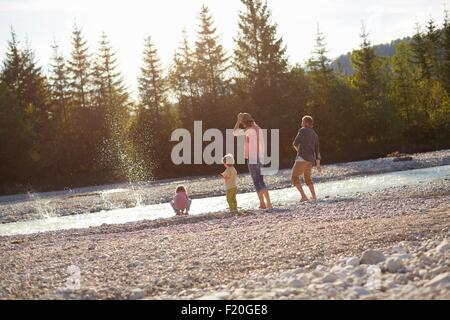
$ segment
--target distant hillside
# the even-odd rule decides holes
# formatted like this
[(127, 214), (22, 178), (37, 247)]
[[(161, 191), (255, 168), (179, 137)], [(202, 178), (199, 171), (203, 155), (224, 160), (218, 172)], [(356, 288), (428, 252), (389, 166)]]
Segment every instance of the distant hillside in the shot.
[[(384, 57), (390, 57), (394, 55), (396, 51), (396, 47), (401, 41), (405, 41), (410, 42), (411, 38), (407, 36), (406, 38), (393, 40), (389, 43), (385, 44), (380, 44), (373, 46), (377, 55)], [(351, 65), (351, 52), (340, 56), (333, 61), (332, 66), (335, 71), (341, 72), (347, 75), (353, 74), (353, 69)]]

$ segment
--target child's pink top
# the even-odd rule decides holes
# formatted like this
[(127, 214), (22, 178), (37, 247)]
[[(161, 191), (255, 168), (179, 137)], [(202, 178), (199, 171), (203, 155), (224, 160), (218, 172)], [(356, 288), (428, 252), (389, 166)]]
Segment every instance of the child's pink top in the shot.
[(178, 209), (184, 209), (188, 207), (188, 203), (189, 199), (187, 193), (183, 192), (178, 192), (174, 197), (173, 202), (173, 206)]

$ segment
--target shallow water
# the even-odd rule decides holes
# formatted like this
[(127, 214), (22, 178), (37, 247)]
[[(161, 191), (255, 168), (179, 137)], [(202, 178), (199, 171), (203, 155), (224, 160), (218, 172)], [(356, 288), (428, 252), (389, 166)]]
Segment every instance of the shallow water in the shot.
[[(68, 229), (86, 228), (106, 224), (120, 224), (137, 221), (173, 217), (173, 211), (169, 204), (165, 203), (124, 209), (117, 209), (99, 212), (59, 217), (50, 217), (43, 219), (17, 222), (0, 225), (0, 236), (13, 235)], [(347, 196), (357, 193), (370, 192), (392, 187), (414, 185), (414, 184), (431, 182), (437, 180), (450, 178), (450, 165), (444, 166), (382, 174), (321, 183), (315, 185), (319, 198), (341, 196)], [(227, 204), (224, 196), (193, 200), (190, 214), (194, 215), (227, 210)], [(270, 193), (275, 208), (295, 204), (299, 199), (298, 191), (294, 188), (274, 190)], [(238, 194), (237, 199), (239, 207), (243, 209), (252, 209), (257, 207), (258, 203), (256, 193), (248, 193)]]

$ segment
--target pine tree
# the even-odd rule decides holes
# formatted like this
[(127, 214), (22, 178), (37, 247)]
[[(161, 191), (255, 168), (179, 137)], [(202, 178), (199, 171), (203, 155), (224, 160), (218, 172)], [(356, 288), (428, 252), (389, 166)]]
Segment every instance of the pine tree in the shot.
[(5, 59), (3, 63), (1, 78), (2, 82), (7, 86), (10, 91), (18, 97), (22, 96), (25, 90), (24, 85), (24, 81), (23, 76), (25, 67), (24, 66), (23, 56), (20, 50), (18, 41), (17, 41), (15, 32), (11, 27), (11, 40), (8, 41), (8, 48), (5, 55)]
[(99, 43), (99, 49), (94, 62), (93, 73), (93, 101), (100, 124), (100, 157), (101, 163), (105, 169), (111, 172), (116, 177), (123, 176), (126, 165), (127, 149), (126, 131), (129, 118), (129, 99), (123, 79), (118, 69), (117, 60), (114, 52), (105, 33), (102, 33)]
[(330, 59), (326, 55), (328, 52), (325, 41), (325, 37), (318, 27), (317, 30), (315, 48), (313, 52), (313, 56), (308, 60), (308, 70), (322, 75), (328, 78), (333, 72)]
[(71, 58), (68, 62), (68, 68), (70, 75), (70, 80), (71, 94), (75, 107), (87, 108), (90, 104), (90, 97), (92, 89), (92, 83), (91, 78), (92, 74), (90, 56), (88, 52), (87, 41), (83, 39), (81, 30), (76, 24), (72, 33), (72, 49)]
[(441, 47), (441, 30), (437, 26), (434, 20), (430, 19), (427, 24), (426, 29), (425, 35), (424, 35), (426, 55), (430, 69), (430, 72), (433, 79), (438, 79), (439, 75), (441, 60), (442, 60), (441, 53), (442, 52)]
[(196, 55), (195, 70), (199, 84), (200, 94), (213, 96), (212, 97), (215, 102), (219, 97), (224, 95), (227, 87), (226, 73), (229, 67), (227, 64), (228, 59), (222, 46), (219, 41), (219, 36), (216, 35), (217, 31), (213, 24), (213, 20), (208, 8), (203, 4), (199, 15), (200, 25), (200, 30), (198, 33), (198, 39), (196, 42)]
[(388, 136), (392, 137), (399, 132), (394, 132), (396, 120), (395, 110), (390, 99), (385, 93), (387, 90), (387, 83), (385, 78), (383, 60), (375, 54), (374, 48), (371, 46), (365, 26), (363, 25), (361, 34), (362, 42), (359, 50), (352, 52), (352, 65), (355, 72), (352, 81), (359, 93), (362, 99), (365, 116), (363, 129), (366, 131), (361, 133), (366, 136), (367, 140), (374, 144), (374, 148), (386, 148), (388, 143), (392, 143)]
[(412, 45), (408, 44), (404, 42), (400, 42), (396, 48), (396, 53), (392, 60), (392, 68), (393, 72), (392, 79), (392, 94), (401, 115), (406, 121), (407, 126), (411, 127), (416, 124), (417, 118), (415, 115), (418, 111), (416, 108), (417, 90), (415, 78), (415, 69), (411, 62), (412, 58)]
[(374, 100), (378, 98), (381, 92), (380, 84), (381, 80), (379, 72), (381, 63), (379, 57), (377, 57), (369, 39), (364, 25), (363, 24), (361, 36), (362, 42), (359, 50), (354, 51), (352, 55), (352, 65), (355, 71), (354, 81), (366, 101)]
[(155, 119), (159, 119), (165, 101), (166, 83), (162, 73), (162, 67), (156, 49), (153, 44), (150, 37), (145, 40), (143, 64), (141, 69), (141, 73), (138, 80), (139, 84), (139, 95), (141, 104), (145, 109), (149, 110)]
[[(101, 87), (104, 95), (104, 99), (106, 104), (112, 107), (126, 107), (129, 98), (123, 78), (117, 68), (117, 60), (115, 56), (115, 52), (113, 52), (106, 34), (103, 33), (101, 37), (99, 52), (96, 65), (98, 75), (96, 79), (97, 83), (96, 82), (97, 87)], [(102, 86), (98, 83), (102, 81)]]
[(257, 0), (241, 0), (245, 7), (244, 11), (239, 13), (239, 29), (237, 37), (233, 64), (237, 73), (235, 91), (238, 96), (243, 97), (242, 103), (246, 105), (248, 112), (258, 114), (258, 121), (263, 125), (269, 123), (278, 128), (281, 124), (279, 120), (275, 121), (270, 115), (277, 110), (280, 106), (285, 105), (283, 91), (286, 86), (287, 68), (286, 48), (283, 43), (283, 39), (277, 37), (277, 25), (271, 21), (271, 12), (268, 8), (267, 1)]
[(145, 40), (143, 59), (143, 64), (140, 75), (138, 79), (139, 87), (139, 107), (131, 131), (135, 154), (134, 158), (143, 163), (145, 176), (150, 177), (157, 173), (157, 171), (163, 161), (167, 161), (167, 153), (161, 154), (160, 150), (165, 150), (166, 146), (161, 146), (161, 141), (168, 140), (169, 134), (167, 134), (168, 127), (166, 121), (165, 113), (166, 99), (166, 80), (163, 75), (163, 70), (156, 50), (149, 36)]
[(0, 78), (2, 83), (6, 86), (10, 97), (16, 102), (8, 107), (11, 115), (15, 122), (17, 138), (14, 138), (18, 146), (9, 151), (17, 161), (20, 161), (20, 173), (17, 175), (27, 177), (35, 170), (41, 170), (48, 162), (49, 158), (48, 145), (46, 142), (50, 140), (53, 134), (51, 124), (52, 114), (50, 110), (48, 83), (42, 72), (42, 68), (37, 65), (34, 53), (27, 42), (26, 47), (22, 48), (16, 38), (14, 30), (11, 30), (11, 39), (8, 43), (8, 47)]
[(101, 118), (106, 122), (104, 125), (106, 131), (110, 130), (122, 132), (128, 116), (129, 98), (123, 78), (121, 74), (118, 70), (117, 60), (106, 35), (103, 32), (99, 44), (99, 50), (94, 61), (93, 74), (93, 103), (101, 114)]
[(443, 34), (442, 42), (443, 52), (443, 57), (441, 77), (448, 93), (450, 96), (450, 22), (449, 18), (448, 11), (445, 11), (445, 15), (442, 34)]
[(235, 51), (234, 65), (239, 74), (248, 81), (251, 87), (257, 83), (267, 87), (275, 87), (286, 71), (287, 65), (286, 48), (283, 44), (282, 38), (277, 38), (277, 25), (271, 22), (271, 12), (268, 8), (266, 1), (258, 0), (241, 0), (245, 7), (245, 11), (239, 13), (239, 31), (236, 40), (237, 47)]
[(63, 55), (59, 51), (59, 47), (55, 42), (52, 47), (53, 49), (52, 63), (50, 67), (50, 85), (52, 97), (52, 100), (57, 109), (57, 113), (62, 113), (62, 118), (65, 124), (67, 123), (68, 117), (68, 108), (70, 96), (69, 94), (70, 92), (69, 84), (68, 73), (66, 62)]
[(198, 105), (199, 95), (200, 97), (198, 80), (195, 71), (195, 58), (189, 45), (187, 34), (186, 30), (183, 30), (181, 44), (175, 53), (169, 76), (169, 83), (178, 101), (178, 106), (180, 118), (181, 121), (185, 127), (191, 125), (192, 120), (200, 116)]
[(416, 32), (413, 38), (412, 44), (413, 54), (413, 60), (415, 64), (419, 66), (420, 72), (420, 79), (429, 79), (431, 76), (431, 67), (427, 55), (426, 44), (423, 33), (421, 30), (420, 25), (416, 25)]

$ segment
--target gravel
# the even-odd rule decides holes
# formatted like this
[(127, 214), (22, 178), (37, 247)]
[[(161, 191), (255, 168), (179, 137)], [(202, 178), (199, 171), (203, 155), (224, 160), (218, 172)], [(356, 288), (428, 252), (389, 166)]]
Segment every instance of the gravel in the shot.
[(323, 199), (315, 203), (309, 202), (294, 207), (270, 210), (249, 210), (234, 214), (222, 212), (202, 215), (129, 223), (121, 225), (106, 225), (85, 229), (56, 231), (29, 235), (0, 237), (0, 299), (437, 299), (450, 299), (450, 179), (441, 179), (433, 182), (341, 197)]
[[(218, 299), (449, 299), (450, 253), (447, 246), (450, 235), (450, 181), (445, 180), (403, 188), (393, 188), (348, 199), (333, 199), (300, 205), (294, 209), (266, 211), (248, 211), (235, 215), (224, 213), (98, 227), (0, 238), (0, 299), (197, 299), (201, 298)], [(372, 265), (360, 264), (359, 258), (369, 251), (379, 252), (387, 259)], [(68, 279), (74, 276), (67, 272), (69, 265), (79, 268), (79, 288), (67, 289)], [(403, 267), (391, 268), (391, 260), (400, 261)], [(429, 211), (425, 216), (419, 212), (424, 208)]]

